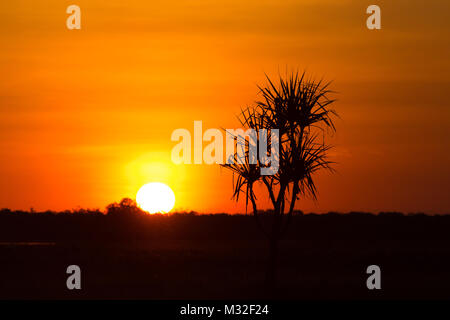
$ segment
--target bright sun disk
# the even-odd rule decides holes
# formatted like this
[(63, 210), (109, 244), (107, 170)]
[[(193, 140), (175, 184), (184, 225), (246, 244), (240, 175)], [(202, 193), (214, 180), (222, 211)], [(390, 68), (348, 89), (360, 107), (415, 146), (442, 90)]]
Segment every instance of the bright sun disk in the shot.
[(140, 188), (136, 195), (136, 201), (140, 208), (152, 214), (155, 213), (167, 213), (174, 207), (175, 203), (175, 195), (171, 188), (164, 183), (156, 182), (152, 182), (144, 185)]

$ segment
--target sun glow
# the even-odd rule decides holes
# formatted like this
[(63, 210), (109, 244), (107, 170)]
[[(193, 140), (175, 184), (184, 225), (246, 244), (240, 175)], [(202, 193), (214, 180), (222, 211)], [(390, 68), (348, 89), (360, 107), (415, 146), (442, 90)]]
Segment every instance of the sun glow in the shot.
[(174, 207), (175, 203), (175, 195), (171, 188), (165, 184), (158, 182), (154, 182), (143, 185), (136, 194), (136, 201), (140, 208), (152, 214), (157, 213), (167, 213)]

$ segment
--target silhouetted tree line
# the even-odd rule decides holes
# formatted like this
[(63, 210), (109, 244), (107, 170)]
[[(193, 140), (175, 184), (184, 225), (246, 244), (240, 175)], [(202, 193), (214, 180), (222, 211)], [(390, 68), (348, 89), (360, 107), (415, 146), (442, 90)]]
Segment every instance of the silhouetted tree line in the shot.
[[(159, 214), (150, 215), (141, 210), (133, 200), (126, 198), (119, 202), (108, 205), (105, 211), (85, 209), (58, 212), (48, 211), (41, 212), (31, 211), (14, 211), (7, 209), (0, 209), (0, 241), (109, 241), (179, 239), (217, 241), (229, 239), (238, 240), (263, 240), (262, 236), (250, 215), (239, 214), (235, 215), (224, 214), (199, 214), (195, 212), (182, 212), (163, 215)], [(300, 211), (294, 211), (292, 219), (292, 227), (286, 235), (286, 240), (316, 239), (319, 237), (325, 239), (332, 237), (343, 241), (347, 238), (375, 239), (404, 238), (411, 242), (415, 238), (423, 241), (426, 236), (428, 240), (449, 242), (450, 215), (438, 215), (432, 216), (419, 213), (406, 215), (398, 212), (382, 212), (375, 214), (364, 212), (355, 212), (345, 213), (331, 212), (323, 214), (310, 213), (306, 214)], [(271, 214), (270, 210), (260, 212), (261, 223), (271, 224)]]
[[(35, 211), (32, 207), (29, 211), (21, 210), (12, 210), (8, 208), (4, 208), (0, 209), (0, 217), (4, 217), (9, 215), (22, 216), (27, 216), (36, 215), (41, 217), (48, 216), (103, 216), (120, 216), (129, 217), (144, 216), (148, 218), (161, 216), (165, 216), (169, 217), (174, 216), (195, 216), (199, 215), (204, 216), (225, 217), (226, 216), (244, 216), (244, 214), (231, 214), (225, 213), (205, 214), (194, 211), (185, 212), (185, 211), (166, 214), (155, 214), (151, 215), (144, 211), (137, 205), (135, 201), (129, 198), (124, 198), (119, 202), (115, 202), (107, 205), (104, 211), (97, 208), (93, 209), (77, 208), (72, 210), (56, 211), (49, 210), (43, 211)], [(354, 217), (359, 216), (399, 217), (406, 216), (432, 216), (422, 212), (405, 213), (393, 211), (382, 211), (378, 213), (364, 212), (357, 212), (353, 211), (346, 213), (332, 211), (325, 213), (305, 213), (300, 210), (293, 210), (293, 216), (319, 216), (323, 217), (346, 216), (350, 216)], [(259, 210), (259, 215), (272, 215), (274, 210)], [(436, 216), (448, 216), (446, 215), (433, 215)]]

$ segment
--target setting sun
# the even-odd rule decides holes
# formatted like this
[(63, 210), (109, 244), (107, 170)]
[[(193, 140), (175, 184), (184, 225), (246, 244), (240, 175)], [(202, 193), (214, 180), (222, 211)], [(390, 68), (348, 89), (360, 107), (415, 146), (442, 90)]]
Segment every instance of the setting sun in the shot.
[(175, 197), (174, 193), (170, 187), (165, 184), (157, 182), (152, 182), (145, 185), (141, 187), (137, 193), (136, 197), (136, 201), (139, 206), (144, 210), (152, 214), (157, 213), (167, 213), (174, 207), (175, 203)]

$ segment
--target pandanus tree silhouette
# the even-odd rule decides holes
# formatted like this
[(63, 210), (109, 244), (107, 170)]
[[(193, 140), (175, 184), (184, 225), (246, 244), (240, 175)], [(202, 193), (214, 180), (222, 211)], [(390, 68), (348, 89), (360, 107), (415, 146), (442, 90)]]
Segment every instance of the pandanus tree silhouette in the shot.
[[(306, 77), (304, 73), (293, 72), (284, 78), (280, 76), (276, 84), (267, 76), (267, 85), (258, 89), (262, 99), (253, 105), (242, 110), (238, 118), (244, 128), (253, 130), (257, 134), (247, 138), (237, 135), (233, 135), (237, 140), (237, 146), (243, 149), (244, 158), (240, 160), (235, 153), (233, 163), (227, 163), (222, 166), (233, 171), (234, 198), (237, 202), (241, 194), (245, 194), (246, 206), (251, 203), (255, 220), (269, 241), (269, 256), (266, 277), (266, 282), (270, 289), (275, 288), (279, 240), (284, 236), (290, 224), (296, 202), (301, 196), (311, 196), (316, 199), (317, 191), (313, 176), (318, 170), (323, 169), (333, 171), (328, 156), (330, 146), (325, 144), (325, 136), (335, 131), (333, 117), (338, 115), (329, 107), (335, 100), (328, 98), (332, 91), (328, 89), (330, 83), (318, 82)], [(261, 138), (260, 129), (278, 129), (278, 144), (279, 150), (276, 156), (279, 163), (278, 171), (272, 175), (261, 175), (261, 168), (267, 167), (267, 163), (263, 163), (258, 159), (255, 163), (250, 146), (257, 146)], [(266, 192), (274, 209), (270, 213), (269, 224), (260, 222), (262, 212), (258, 210), (255, 187), (259, 183)], [(269, 151), (276, 141), (267, 141)]]

